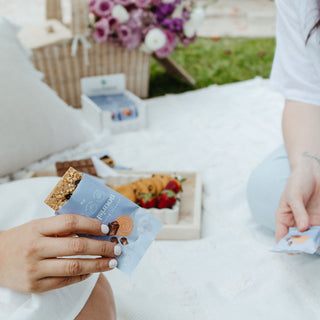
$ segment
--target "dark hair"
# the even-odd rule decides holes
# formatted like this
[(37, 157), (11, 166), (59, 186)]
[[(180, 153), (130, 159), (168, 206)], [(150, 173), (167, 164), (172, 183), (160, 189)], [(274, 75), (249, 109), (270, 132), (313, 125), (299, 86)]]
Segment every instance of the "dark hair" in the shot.
[(318, 21), (313, 27), (310, 31), (307, 37), (306, 42), (307, 43), (310, 38), (312, 34), (316, 29), (320, 27), (320, 20), (318, 20)]

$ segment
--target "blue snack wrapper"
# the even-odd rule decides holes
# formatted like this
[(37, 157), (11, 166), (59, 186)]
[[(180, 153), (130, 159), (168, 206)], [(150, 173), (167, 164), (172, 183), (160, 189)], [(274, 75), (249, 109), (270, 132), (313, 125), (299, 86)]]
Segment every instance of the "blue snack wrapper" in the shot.
[(116, 238), (122, 248), (122, 253), (117, 259), (119, 269), (129, 275), (131, 274), (162, 227), (162, 223), (137, 205), (112, 189), (106, 186), (103, 181), (84, 173), (82, 179), (73, 193), (71, 197), (55, 214), (65, 214), (70, 213), (77, 214), (97, 219), (109, 226), (110, 231), (110, 235), (102, 236), (80, 235), (89, 238), (110, 241), (112, 237)]
[(273, 249), (274, 252), (291, 253), (300, 253), (315, 254), (319, 254), (320, 240), (320, 226), (312, 226), (308, 230), (304, 232), (300, 232), (297, 228), (289, 228), (288, 234), (282, 239), (279, 242)]

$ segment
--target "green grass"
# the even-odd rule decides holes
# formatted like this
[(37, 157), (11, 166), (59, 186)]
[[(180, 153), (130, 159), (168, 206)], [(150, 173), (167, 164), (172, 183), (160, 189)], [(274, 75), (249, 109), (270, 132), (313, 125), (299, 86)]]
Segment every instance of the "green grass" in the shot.
[(169, 93), (178, 93), (201, 88), (214, 84), (224, 84), (251, 79), (258, 75), (268, 79), (271, 69), (275, 46), (275, 39), (254, 39), (232, 38), (223, 38), (216, 41), (209, 39), (199, 38), (196, 42), (185, 48), (180, 46), (172, 55), (172, 58), (176, 60), (196, 81), (196, 86), (191, 86), (176, 78), (165, 73), (163, 69), (154, 59), (151, 64), (150, 93), (150, 97), (160, 96)]

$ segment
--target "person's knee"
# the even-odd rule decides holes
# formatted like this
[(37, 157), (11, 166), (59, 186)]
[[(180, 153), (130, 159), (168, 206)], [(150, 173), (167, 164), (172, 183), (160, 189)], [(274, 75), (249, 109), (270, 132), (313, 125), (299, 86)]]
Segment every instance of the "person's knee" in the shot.
[(104, 275), (100, 273), (100, 276), (86, 304), (78, 315), (75, 320), (86, 320), (88, 319), (93, 320), (97, 319), (116, 320), (116, 311), (114, 298), (112, 290), (110, 285), (108, 281)]
[(254, 170), (249, 179), (247, 189), (247, 196), (248, 202), (253, 218), (260, 224), (272, 230), (275, 230), (275, 215), (281, 196), (286, 184), (287, 179), (289, 175), (289, 167), (286, 160), (282, 159), (278, 160), (271, 160), (269, 159), (265, 161)]

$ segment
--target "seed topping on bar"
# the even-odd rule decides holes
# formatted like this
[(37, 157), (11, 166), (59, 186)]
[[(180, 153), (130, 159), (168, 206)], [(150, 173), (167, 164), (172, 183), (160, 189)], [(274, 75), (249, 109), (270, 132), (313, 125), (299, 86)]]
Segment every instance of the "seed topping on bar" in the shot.
[(45, 203), (53, 209), (53, 210), (58, 211), (70, 198), (80, 182), (82, 178), (82, 174), (77, 171), (74, 168), (70, 167), (45, 200)]

